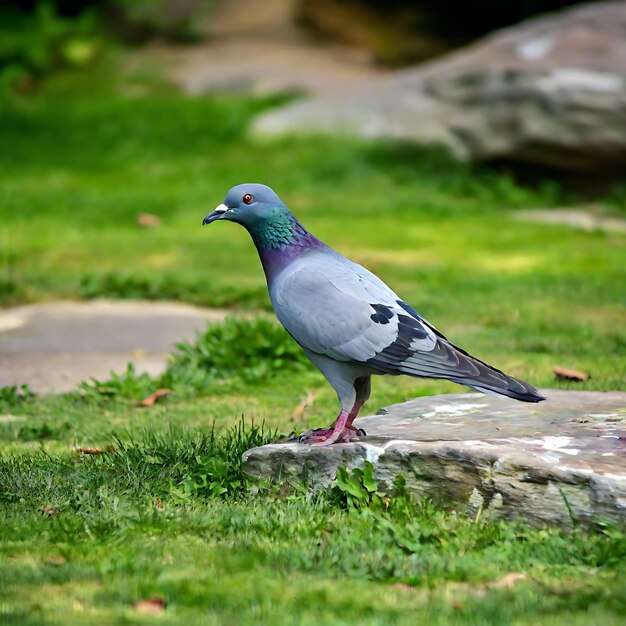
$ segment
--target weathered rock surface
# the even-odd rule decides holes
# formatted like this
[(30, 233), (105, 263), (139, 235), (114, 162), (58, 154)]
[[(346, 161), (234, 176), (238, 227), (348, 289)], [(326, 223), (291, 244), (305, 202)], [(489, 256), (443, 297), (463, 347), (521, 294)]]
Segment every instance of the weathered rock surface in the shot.
[(58, 392), (72, 390), (80, 381), (92, 378), (108, 378), (111, 371), (123, 372), (129, 362), (133, 362), (138, 371), (157, 375), (164, 369), (169, 355), (176, 343), (191, 339), (206, 326), (207, 321), (223, 321), (227, 311), (201, 309), (189, 305), (162, 302), (118, 301), (97, 300), (89, 302), (60, 302), (18, 307), (0, 311), (0, 386), (26, 384), (41, 392)]
[(328, 486), (334, 480), (338, 466), (357, 467), (368, 461), (374, 465), (376, 478), (382, 491), (390, 491), (397, 476), (402, 474), (411, 493), (476, 514), (479, 508), (496, 517), (523, 519), (533, 524), (570, 525), (573, 517), (578, 523), (605, 521), (626, 522), (626, 393), (544, 390), (548, 401), (534, 405), (472, 393), (444, 395), (416, 399), (389, 407), (380, 415), (361, 418), (355, 424), (366, 431), (368, 436), (354, 442), (323, 447), (294, 443), (277, 443), (250, 450), (244, 454), (245, 468), (251, 476), (278, 481), (305, 476), (315, 486)]
[(348, 133), (368, 137), (384, 137), (445, 146), (461, 159), (482, 159), (505, 158), (577, 170), (601, 171), (626, 165), (626, 1), (585, 4), (560, 13), (537, 18), (498, 32), (472, 45), (437, 60), (348, 91), (290, 105), (268, 113), (258, 119), (255, 128), (259, 133), (312, 132)]

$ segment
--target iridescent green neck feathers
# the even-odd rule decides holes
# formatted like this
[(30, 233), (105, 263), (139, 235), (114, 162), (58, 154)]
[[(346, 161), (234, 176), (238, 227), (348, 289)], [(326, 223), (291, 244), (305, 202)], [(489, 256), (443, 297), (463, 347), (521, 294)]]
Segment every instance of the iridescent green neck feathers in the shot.
[(300, 245), (314, 239), (288, 210), (283, 209), (274, 211), (271, 215), (249, 226), (250, 233), (258, 249), (263, 250), (281, 249), (291, 245)]

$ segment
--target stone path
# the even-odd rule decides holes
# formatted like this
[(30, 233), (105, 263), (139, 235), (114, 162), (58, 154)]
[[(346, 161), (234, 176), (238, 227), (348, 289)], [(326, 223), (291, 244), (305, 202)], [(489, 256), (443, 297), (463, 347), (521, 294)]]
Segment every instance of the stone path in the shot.
[(595, 205), (587, 207), (575, 208), (533, 209), (515, 211), (512, 215), (516, 220), (553, 225), (565, 225), (576, 229), (588, 231), (603, 231), (611, 233), (626, 233), (626, 220), (603, 213), (603, 208)]
[(227, 311), (201, 309), (185, 304), (155, 302), (98, 300), (87, 302), (59, 302), (19, 307), (0, 311), (0, 386), (27, 384), (34, 390), (42, 392), (60, 392), (72, 389), (81, 381), (91, 377), (106, 378), (111, 371), (124, 372), (128, 362), (133, 362), (139, 371), (156, 375), (164, 369), (167, 358), (176, 343), (193, 338), (197, 332), (205, 329), (207, 321), (222, 321)]
[(606, 520), (626, 522), (626, 393), (543, 390), (548, 401), (534, 405), (472, 393), (443, 395), (418, 399), (388, 407), (382, 415), (361, 418), (354, 424), (369, 434), (357, 442), (321, 447), (292, 443), (278, 443), (250, 450), (244, 454), (246, 472), (258, 478), (281, 480), (306, 475), (315, 486), (330, 485), (339, 466), (356, 467), (368, 461), (374, 464), (376, 478), (382, 491), (391, 491), (395, 477), (402, 473), (411, 492), (471, 513), (508, 518), (521, 518), (533, 524), (571, 525), (571, 516), (583, 523)]

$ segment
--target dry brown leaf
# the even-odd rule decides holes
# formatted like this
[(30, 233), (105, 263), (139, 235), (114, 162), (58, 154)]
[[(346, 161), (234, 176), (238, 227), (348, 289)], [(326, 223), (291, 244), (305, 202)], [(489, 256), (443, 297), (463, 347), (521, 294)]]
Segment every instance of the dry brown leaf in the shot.
[(148, 599), (136, 601), (133, 605), (133, 609), (138, 613), (146, 615), (156, 615), (162, 613), (165, 609), (167, 604), (165, 600), (159, 596), (155, 596)]
[(142, 213), (137, 216), (136, 221), (138, 225), (144, 228), (151, 228), (158, 227), (161, 223), (161, 219), (156, 215), (148, 213)]
[(78, 447), (74, 448), (75, 451), (83, 454), (90, 455), (99, 455), (114, 452), (114, 448), (111, 446), (106, 447), (108, 448), (103, 449), (87, 447)]
[(510, 573), (506, 575), (501, 579), (487, 584), (486, 586), (493, 589), (508, 589), (514, 586), (518, 582), (526, 578), (526, 574), (517, 572), (518, 573)]
[(576, 381), (580, 382), (587, 381), (591, 377), (588, 373), (572, 369), (559, 366), (553, 367), (553, 371), (557, 379), (562, 380)]
[(43, 505), (45, 506), (40, 507), (40, 511), (44, 516), (53, 517), (57, 516), (59, 512), (58, 509), (55, 508), (51, 506)]
[(320, 391), (309, 391), (306, 396), (295, 408), (292, 414), (292, 416), (295, 420), (300, 421), (303, 419), (306, 408), (310, 406), (316, 399), (319, 395)]
[(158, 400), (169, 395), (173, 393), (173, 390), (169, 389), (158, 389), (155, 391), (140, 402), (140, 406), (146, 407), (150, 407), (154, 405)]

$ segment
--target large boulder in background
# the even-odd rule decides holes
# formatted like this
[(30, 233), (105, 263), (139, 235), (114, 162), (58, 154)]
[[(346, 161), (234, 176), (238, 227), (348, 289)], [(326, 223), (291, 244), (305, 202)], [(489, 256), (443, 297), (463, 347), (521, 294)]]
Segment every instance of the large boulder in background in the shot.
[(498, 32), (473, 45), (434, 61), (348, 91), (290, 105), (263, 115), (254, 126), (262, 134), (339, 132), (368, 137), (385, 137), (446, 146), (459, 158), (483, 160), (502, 158), (580, 171), (604, 171), (626, 166), (626, 1), (586, 4), (560, 13), (538, 18)]

